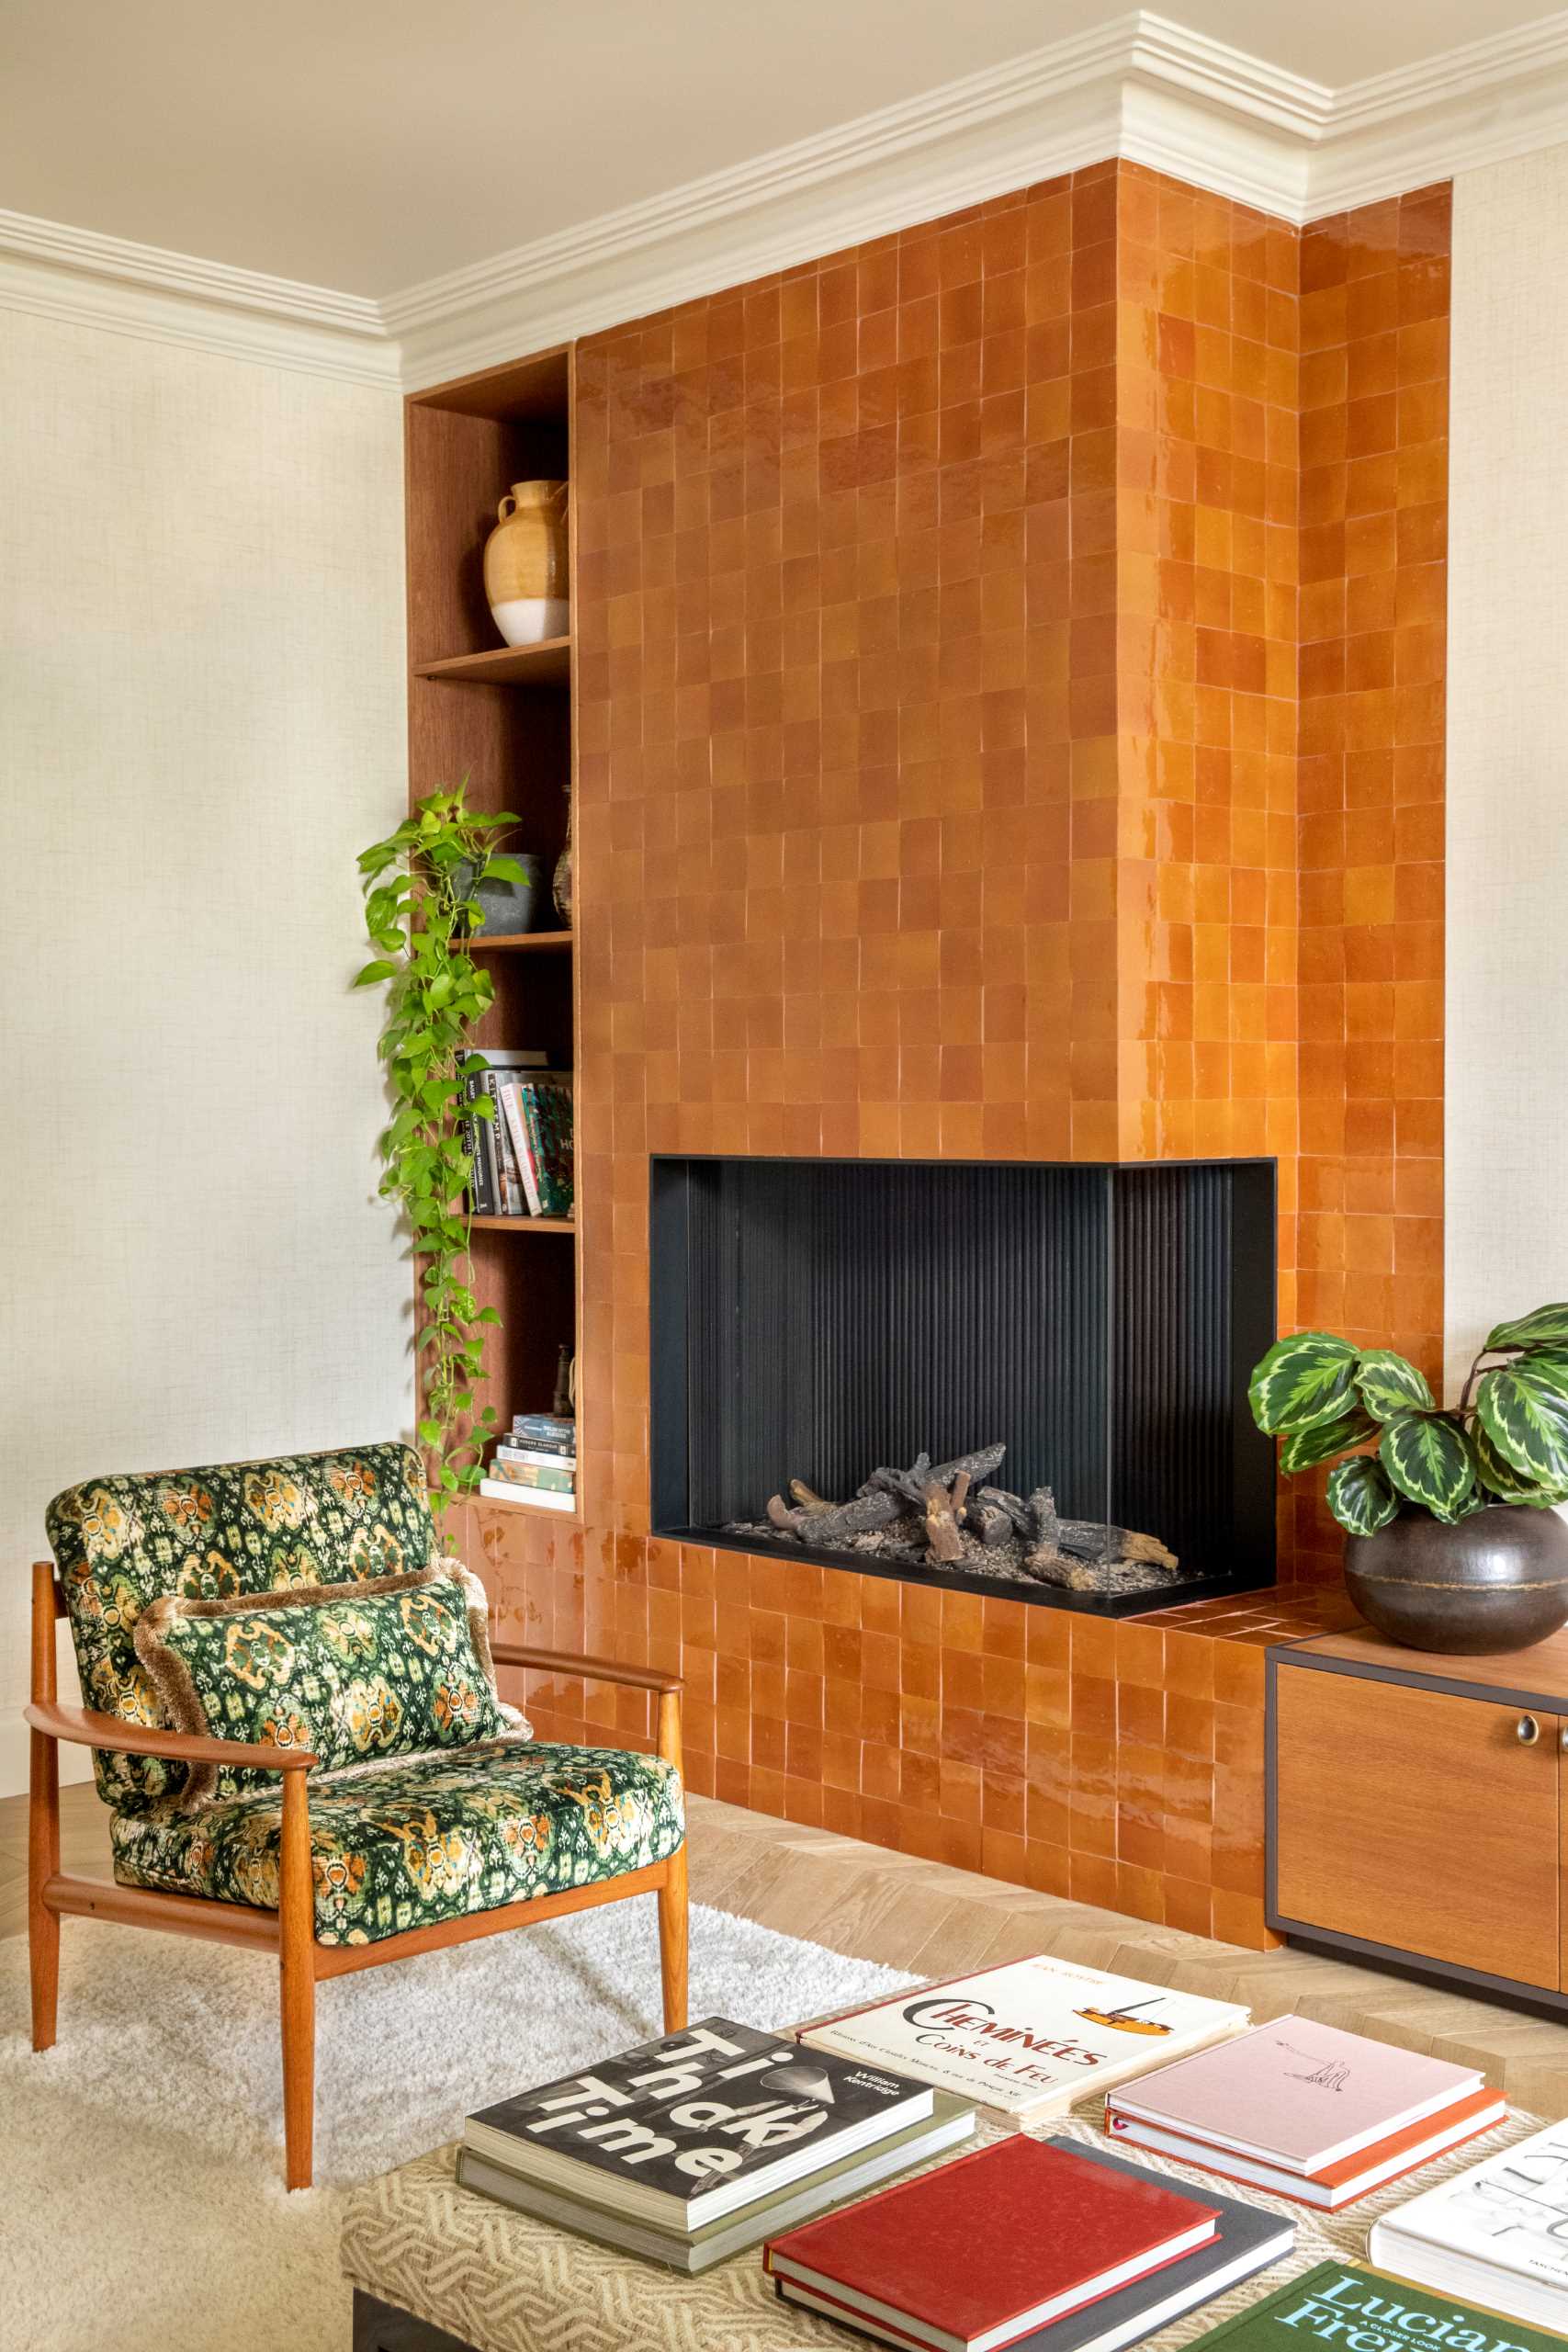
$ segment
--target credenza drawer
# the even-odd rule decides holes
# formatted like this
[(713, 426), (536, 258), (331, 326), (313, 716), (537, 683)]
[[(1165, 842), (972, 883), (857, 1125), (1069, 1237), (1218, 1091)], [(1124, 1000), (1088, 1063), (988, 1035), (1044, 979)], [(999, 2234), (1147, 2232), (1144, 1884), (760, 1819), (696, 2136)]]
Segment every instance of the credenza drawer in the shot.
[(1280, 1926), (1314, 1929), (1491, 1977), (1556, 1991), (1562, 1985), (1560, 1818), (1562, 1718), (1486, 1699), (1290, 1663), (1289, 1653), (1277, 1653), (1273, 1712), (1272, 1911)]

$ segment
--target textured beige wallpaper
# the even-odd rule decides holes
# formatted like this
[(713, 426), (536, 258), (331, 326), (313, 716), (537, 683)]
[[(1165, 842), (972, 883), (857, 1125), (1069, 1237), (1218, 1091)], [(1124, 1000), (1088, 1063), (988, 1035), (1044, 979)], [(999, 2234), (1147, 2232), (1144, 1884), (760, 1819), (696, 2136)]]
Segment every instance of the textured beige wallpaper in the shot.
[(403, 1433), (410, 1419), (409, 1271), (393, 1221), (374, 1195), (376, 1002), (346, 992), (361, 955), (355, 854), (405, 806), (400, 419), (396, 394), (0, 311), (0, 1793), (24, 1784), (28, 1564), (44, 1552), (44, 1503), (60, 1487), (97, 1471), (189, 1464)]
[(1568, 148), (1463, 175), (1455, 180), (1449, 675), (1446, 1315), (1450, 1381), (1457, 1385), (1491, 1322), (1545, 1300), (1568, 1297)]

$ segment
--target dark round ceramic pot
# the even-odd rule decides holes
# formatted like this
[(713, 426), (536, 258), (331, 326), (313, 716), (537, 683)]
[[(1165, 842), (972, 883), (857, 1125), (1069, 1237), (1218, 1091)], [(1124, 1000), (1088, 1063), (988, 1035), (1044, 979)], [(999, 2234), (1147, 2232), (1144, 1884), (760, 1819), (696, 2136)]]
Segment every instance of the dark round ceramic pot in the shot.
[(476, 900), (481, 911), (472, 932), (472, 936), (525, 934), (536, 928), (545, 905), (543, 863), (539, 856), (508, 848), (503, 853), (515, 860), (523, 877), (520, 882), (496, 877), (474, 881), (472, 865), (461, 863), (455, 871), (458, 893)]
[(1457, 1655), (1505, 1654), (1529, 1646), (1568, 1623), (1568, 1527), (1554, 1510), (1500, 1506), (1485, 1508), (1454, 1525), (1445, 1525), (1420, 1510), (1407, 1511), (1371, 1537), (1347, 1537), (1344, 1577), (1351, 1600), (1372, 1626), (1391, 1639), (1416, 1649)]

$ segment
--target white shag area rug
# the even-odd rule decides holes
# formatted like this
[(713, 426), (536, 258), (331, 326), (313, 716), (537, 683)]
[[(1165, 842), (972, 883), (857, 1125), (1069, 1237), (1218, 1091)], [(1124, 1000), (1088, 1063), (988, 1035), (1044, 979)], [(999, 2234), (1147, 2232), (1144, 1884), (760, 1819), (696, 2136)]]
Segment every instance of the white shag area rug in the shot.
[[(276, 1962), (221, 1946), (86, 1921), (63, 1923), (59, 2041), (47, 2054), (29, 2050), (26, 1937), (0, 1941), (0, 2343), (13, 2352), (349, 2352), (352, 2306), (337, 2266), (343, 2190), (455, 2137), (468, 2111), (661, 2030), (654, 1901), (649, 1897), (333, 1981), (317, 1987), (316, 2188), (290, 2194), (284, 2189)], [(699, 1905), (692, 1910), (691, 2016), (716, 2013), (772, 2028), (902, 1986), (910, 1978)]]

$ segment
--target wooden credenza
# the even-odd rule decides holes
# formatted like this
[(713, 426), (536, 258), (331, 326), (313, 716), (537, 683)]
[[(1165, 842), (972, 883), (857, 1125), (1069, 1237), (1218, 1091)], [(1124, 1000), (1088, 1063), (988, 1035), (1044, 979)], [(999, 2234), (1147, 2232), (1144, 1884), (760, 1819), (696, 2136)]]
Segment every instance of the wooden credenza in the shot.
[(1268, 1924), (1288, 1939), (1374, 1959), (1568, 2011), (1568, 1633), (1510, 1657), (1449, 1659), (1403, 1648), (1364, 1630), (1273, 1648), (1268, 1655), (1267, 1727)]

